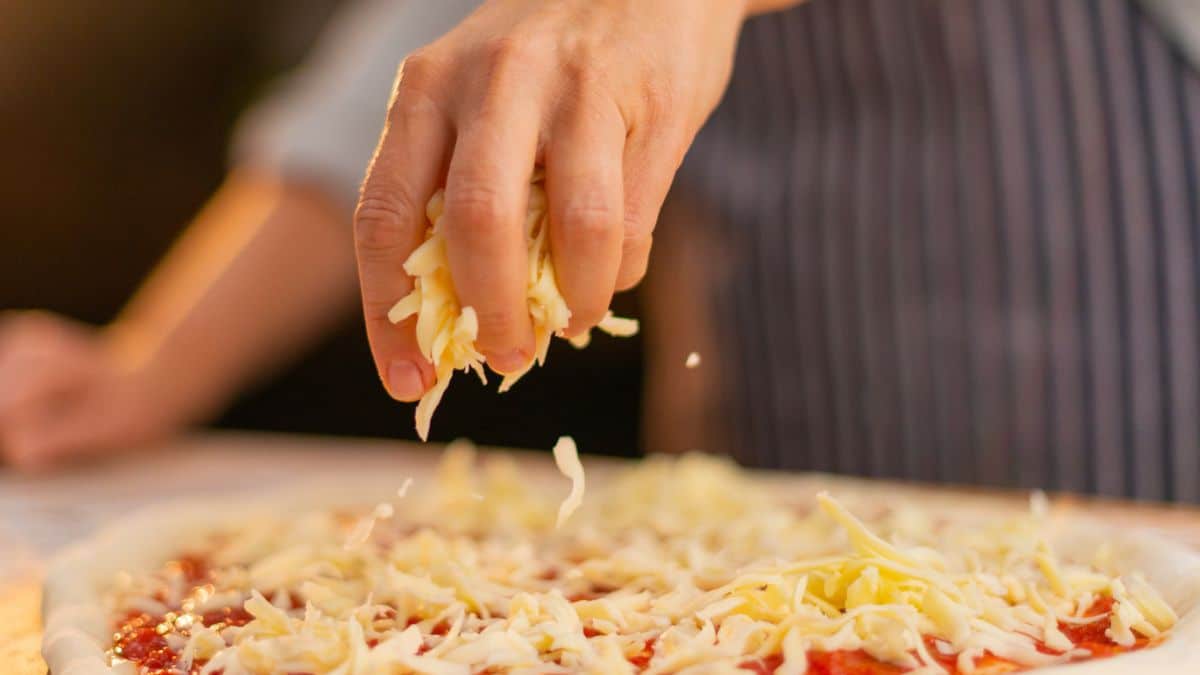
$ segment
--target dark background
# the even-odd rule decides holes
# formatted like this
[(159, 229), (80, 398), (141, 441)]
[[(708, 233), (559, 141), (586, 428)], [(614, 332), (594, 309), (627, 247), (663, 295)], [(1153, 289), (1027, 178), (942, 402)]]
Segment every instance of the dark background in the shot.
[[(186, 223), (219, 184), (225, 171), (229, 134), (241, 111), (266, 91), (270, 81), (299, 62), (339, 2), (332, 0), (242, 0), (238, 2), (187, 2), (156, 0), (55, 0), (48, 2), (0, 0), (0, 287), (0, 309), (40, 307), (96, 324), (110, 320)], [(463, 375), (456, 378), (433, 423), (434, 440), (464, 436), (481, 443), (548, 448), (559, 434), (571, 433), (588, 452), (632, 453), (637, 448), (641, 369), (640, 341), (598, 337), (585, 354), (557, 343), (547, 368), (530, 373), (513, 391), (500, 397)], [(216, 424), (222, 427), (413, 438), (412, 408), (389, 400), (374, 373), (360, 322), (350, 321), (293, 368), (240, 397)], [(623, 297), (615, 308), (636, 316), (636, 297)]]

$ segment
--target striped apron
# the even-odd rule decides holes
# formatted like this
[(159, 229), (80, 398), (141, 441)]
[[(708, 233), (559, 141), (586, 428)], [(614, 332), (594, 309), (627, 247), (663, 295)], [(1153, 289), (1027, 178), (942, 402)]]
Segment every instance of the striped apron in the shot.
[(1200, 500), (1200, 306), (1198, 161), (1200, 149), (1200, 78), (1142, 6), (1127, 0), (815, 0), (796, 9), (751, 20), (741, 39), (731, 88), (684, 162), (671, 201), (696, 203), (694, 223), (664, 221), (664, 228), (693, 227), (716, 240), (725, 259), (706, 299), (720, 357), (704, 361), (717, 374), (733, 455), (751, 465), (970, 484), (1039, 487), (1155, 499)]

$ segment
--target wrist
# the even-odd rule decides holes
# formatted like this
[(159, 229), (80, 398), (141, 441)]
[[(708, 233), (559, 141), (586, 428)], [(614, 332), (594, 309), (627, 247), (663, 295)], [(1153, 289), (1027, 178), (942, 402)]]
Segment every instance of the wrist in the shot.
[(174, 429), (203, 421), (217, 412), (226, 399), (226, 387), (222, 386), (220, 374), (216, 369), (201, 366), (207, 360), (194, 354), (180, 354), (171, 349), (171, 341), (150, 323), (130, 318), (124, 318), (105, 327), (101, 332), (102, 343), (118, 378), (125, 383), (126, 390), (144, 404), (147, 415), (153, 417), (162, 428)]

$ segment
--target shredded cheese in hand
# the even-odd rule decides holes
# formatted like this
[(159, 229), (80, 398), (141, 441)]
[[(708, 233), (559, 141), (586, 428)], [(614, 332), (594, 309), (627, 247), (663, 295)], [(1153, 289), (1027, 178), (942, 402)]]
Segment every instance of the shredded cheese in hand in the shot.
[[(436, 383), (419, 401), (415, 414), (417, 432), (422, 439), (427, 439), (432, 418), (455, 370), (473, 370), (485, 384), (484, 357), (475, 346), (479, 322), (473, 308), (461, 306), (453, 283), (443, 233), (444, 192), (439, 191), (429, 202), (425, 213), (430, 224), (425, 240), (409, 257), (404, 266), (404, 271), (414, 278), (414, 289), (391, 308), (387, 317), (394, 324), (416, 316), (416, 336), (421, 353), (434, 366)], [(569, 323), (571, 312), (558, 288), (549, 243), (547, 200), (540, 173), (532, 179), (525, 223), (529, 272), (527, 288), (527, 304), (535, 335), (535, 359), (524, 370), (503, 376), (499, 390), (505, 392), (536, 364), (544, 365), (552, 336), (561, 335)], [(638, 332), (637, 320), (616, 317), (609, 311), (596, 327), (616, 337), (632, 336)], [(591, 338), (588, 331), (569, 340), (577, 348), (586, 347)]]
[[(252, 520), (214, 537), (205, 553), (214, 575), (200, 587), (184, 582), (169, 564), (157, 575), (121, 575), (108, 597), (114, 618), (135, 610), (161, 614), (180, 608), (167, 637), (206, 675), (264, 675), (283, 672), (349, 675), (528, 673), (736, 675), (744, 663), (771, 659), (781, 675), (802, 675), (814, 652), (858, 651), (905, 671), (943, 674), (949, 661), (962, 673), (998, 672), (985, 661), (997, 657), (1025, 669), (1089, 657), (1058, 627), (1096, 621), (1085, 613), (1099, 597), (1113, 599), (1108, 637), (1119, 646), (1161, 636), (1177, 622), (1173, 608), (1136, 571), (1099, 568), (1088, 550), (1063, 558), (1051, 546), (1044, 519), (1024, 515), (996, 520), (968, 520), (864, 500), (842, 502), (822, 493), (815, 503), (750, 477), (730, 462), (697, 455), (651, 458), (591, 488), (582, 504), (582, 468), (571, 440), (561, 438), (553, 453), (560, 470), (572, 480), (572, 494), (560, 506), (552, 494), (530, 488), (529, 476), (506, 458), (489, 458), (479, 472), (474, 447), (459, 441), (447, 448), (437, 479), (412, 490), (391, 518), (375, 520), (372, 546), (342, 547), (353, 520), (323, 509)], [(205, 611), (242, 607), (252, 618), (246, 625), (214, 628), (199, 625)]]

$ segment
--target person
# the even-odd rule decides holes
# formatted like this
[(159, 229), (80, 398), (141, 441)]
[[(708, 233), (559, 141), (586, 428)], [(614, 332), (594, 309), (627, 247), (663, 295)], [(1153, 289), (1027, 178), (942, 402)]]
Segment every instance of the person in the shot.
[[(1191, 115), (1200, 103), (1195, 6), (1172, 0), (897, 2), (886, 0), (665, 0), (658, 2), (497, 0), (452, 2), (366, 3), (340, 23), (300, 79), (249, 117), (239, 167), (122, 317), (97, 337), (42, 315), (13, 318), (0, 337), (0, 440), (11, 461), (30, 464), (155, 437), (208, 414), (265, 364), (285, 358), (323, 329), (354, 287), (355, 269), (377, 371), (393, 398), (412, 402), (431, 385), (431, 370), (415, 349), (411, 324), (390, 325), (385, 311), (411, 287), (400, 265), (423, 235), (425, 199), (445, 184), (448, 253), (458, 292), (480, 317), (479, 345), (494, 370), (523, 367), (533, 344), (523, 300), (520, 221), (528, 179), (535, 166), (545, 167), (557, 278), (573, 314), (569, 335), (595, 324), (614, 295), (646, 275), (652, 239), (658, 241), (649, 325), (656, 344), (679, 343), (678, 326), (694, 327), (714, 349), (712, 386), (685, 394), (653, 377), (666, 399), (688, 397), (695, 414), (660, 437), (706, 440), (756, 465), (953, 482), (1051, 488), (1183, 500), (1200, 499), (1198, 199), (1193, 187), (1200, 144)], [(353, 245), (343, 226), (367, 157), (372, 157), (355, 209)]]

